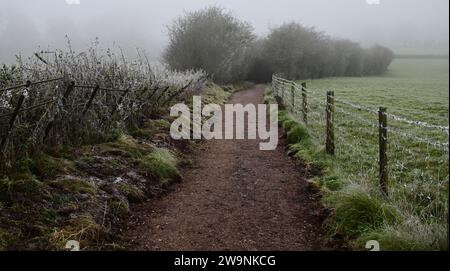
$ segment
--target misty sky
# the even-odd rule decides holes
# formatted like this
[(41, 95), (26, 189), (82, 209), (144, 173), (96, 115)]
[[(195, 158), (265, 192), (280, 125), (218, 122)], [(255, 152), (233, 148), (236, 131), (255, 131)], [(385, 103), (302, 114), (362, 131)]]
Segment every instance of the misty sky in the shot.
[(166, 27), (173, 19), (187, 11), (191, 11), (214, 5), (222, 7), (252, 24), (257, 35), (265, 35), (271, 27), (278, 26), (284, 22), (297, 21), (316, 28), (332, 36), (352, 39), (366, 46), (377, 42), (401, 53), (428, 53), (448, 54), (449, 28), (449, 0), (444, 0), (0, 0), (0, 62), (11, 61), (19, 51), (26, 55), (34, 52), (39, 45), (45, 49), (48, 45), (59, 48), (65, 45), (64, 35), (68, 34), (72, 40), (75, 48), (84, 48), (97, 36), (104, 46), (110, 46), (114, 41), (130, 53), (136, 47), (144, 48), (152, 58), (157, 58), (167, 42)]

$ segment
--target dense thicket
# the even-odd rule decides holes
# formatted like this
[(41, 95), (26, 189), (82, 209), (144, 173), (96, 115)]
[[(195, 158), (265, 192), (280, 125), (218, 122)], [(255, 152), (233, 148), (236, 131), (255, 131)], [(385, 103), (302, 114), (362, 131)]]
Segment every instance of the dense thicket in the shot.
[(393, 58), (393, 51), (377, 44), (370, 48), (363, 48), (357, 43), (348, 40), (334, 39), (316, 30), (294, 22), (272, 29), (267, 37), (257, 40), (255, 39), (250, 25), (225, 12), (219, 8), (213, 7), (201, 11), (189, 13), (175, 21), (169, 29), (170, 43), (164, 54), (164, 58), (172, 68), (184, 70), (193, 68), (205, 70), (219, 82), (230, 82), (245, 79), (258, 82), (270, 81), (272, 73), (281, 73), (291, 79), (318, 78), (328, 76), (357, 76), (382, 74), (386, 71)]
[(38, 150), (45, 146), (70, 145), (88, 143), (105, 139), (118, 130), (134, 129), (150, 116), (156, 116), (159, 111), (178, 100), (183, 99), (202, 89), (205, 83), (206, 75), (201, 71), (174, 72), (162, 64), (148, 62), (146, 57), (141, 55), (134, 60), (126, 60), (124, 56), (111, 50), (99, 50), (96, 42), (88, 51), (77, 53), (72, 50), (70, 46), (68, 51), (58, 50), (51, 52), (40, 52), (27, 59), (19, 58), (16, 66), (0, 68), (0, 161), (14, 161), (17, 156)]
[(245, 74), (247, 64), (244, 60), (244, 55), (248, 47), (255, 38), (252, 32), (252, 27), (247, 23), (239, 20), (231, 14), (224, 12), (222, 8), (212, 7), (202, 10), (189, 13), (175, 20), (169, 28), (169, 34), (170, 42), (164, 53), (164, 60), (174, 69), (180, 70), (197, 69), (201, 69), (205, 71), (217, 81), (222, 83), (241, 80)]
[(327, 76), (352, 76), (375, 75), (384, 73), (387, 69), (393, 58), (393, 52), (389, 49), (379, 45), (375, 45), (368, 49), (363, 48), (357, 43), (351, 41), (338, 39), (333, 39), (317, 31), (313, 28), (308, 28), (296, 23), (289, 23), (276, 28), (272, 29), (267, 38), (263, 41), (259, 43), (260, 49), (253, 51), (260, 53), (255, 61), (259, 65), (252, 65), (254, 70), (249, 71), (249, 75), (256, 74), (261, 75), (259, 80), (270, 80), (265, 71), (269, 70), (283, 74), (290, 79), (311, 78), (319, 78)]

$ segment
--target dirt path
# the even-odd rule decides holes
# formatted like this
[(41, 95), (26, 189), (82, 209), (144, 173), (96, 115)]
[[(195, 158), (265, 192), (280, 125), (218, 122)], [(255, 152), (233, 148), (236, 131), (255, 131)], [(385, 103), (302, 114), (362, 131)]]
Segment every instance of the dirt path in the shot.
[[(163, 197), (144, 204), (136, 208), (128, 230), (124, 233), (125, 239), (132, 250), (314, 250), (327, 249), (322, 243), (320, 229), (320, 207), (312, 192), (308, 191), (304, 170), (285, 154), (282, 139), (276, 151), (259, 151), (259, 140), (213, 140), (203, 143), (193, 154), (193, 165), (183, 171), (183, 182), (175, 187), (174, 191)], [(250, 89), (236, 93), (232, 97), (229, 103), (255, 104), (262, 103), (263, 93), (263, 86), (256, 86)]]

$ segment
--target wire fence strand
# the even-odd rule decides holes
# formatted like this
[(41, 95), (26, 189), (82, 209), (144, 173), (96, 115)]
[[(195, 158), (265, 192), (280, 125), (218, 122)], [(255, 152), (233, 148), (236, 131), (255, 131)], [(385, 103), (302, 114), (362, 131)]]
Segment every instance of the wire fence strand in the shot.
[[(326, 115), (326, 108), (331, 107), (333, 111), (334, 143), (336, 148), (334, 165), (350, 183), (365, 183), (370, 186), (378, 185), (379, 177), (379, 141), (384, 139), (387, 143), (385, 152), (387, 157), (387, 169), (390, 190), (389, 199), (396, 203), (396, 207), (419, 215), (423, 217), (436, 217), (443, 219), (448, 211), (448, 198), (442, 197), (448, 190), (449, 172), (448, 168), (449, 142), (449, 127), (430, 123), (380, 111), (365, 105), (356, 103), (343, 99), (337, 95), (332, 105), (327, 102), (326, 91), (303, 87), (299, 84), (285, 79), (275, 74), (272, 81), (272, 92), (292, 115), (296, 120), (305, 125), (313, 138), (320, 145), (325, 145), (327, 120)], [(380, 116), (387, 118), (388, 127), (383, 127), (380, 123)], [(303, 112), (307, 112), (308, 123), (303, 122)], [(306, 94), (305, 101), (302, 100), (301, 91)], [(380, 131), (384, 129), (387, 136), (381, 136)]]

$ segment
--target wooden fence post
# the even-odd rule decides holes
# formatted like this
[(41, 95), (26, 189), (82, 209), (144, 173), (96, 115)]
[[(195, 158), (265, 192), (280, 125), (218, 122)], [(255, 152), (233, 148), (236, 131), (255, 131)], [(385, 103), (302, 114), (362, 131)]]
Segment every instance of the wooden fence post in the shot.
[(64, 107), (65, 106), (67, 102), (67, 99), (73, 90), (74, 90), (75, 86), (75, 81), (71, 81), (68, 85), (66, 90), (64, 94), (63, 93), (63, 97), (62, 101)]
[[(1, 153), (4, 149), (6, 145), (7, 140), (14, 126), (14, 123), (19, 113), (25, 99), (25, 95), (22, 93), (18, 100), (18, 101), (14, 110), (11, 116), (9, 123), (8, 129), (6, 133), (4, 135), (0, 143), (0, 151)], [(27, 81), (26, 85), (26, 89), (27, 88), (31, 86), (31, 81)]]
[(82, 116), (83, 118), (89, 109), (96, 95), (100, 88), (99, 85), (96, 85), (92, 93), (88, 102), (85, 107), (85, 108), (82, 113)]
[[(74, 90), (75, 86), (75, 82), (71, 80), (67, 86), (66, 90), (63, 94), (62, 99), (62, 107), (65, 107), (66, 103), (67, 105), (67, 100), (73, 90)], [(43, 141), (47, 141), (46, 140), (49, 134), (55, 123), (55, 120), (53, 120), (49, 122), (45, 130), (44, 134)]]
[(307, 82), (304, 82), (301, 84), (302, 88), (302, 110), (303, 120), (306, 126), (308, 123), (308, 119), (307, 114), (308, 116), (307, 101), (306, 83)]
[(328, 91), (327, 94), (326, 115), (326, 153), (330, 155), (334, 155), (335, 153), (334, 129), (334, 92), (332, 91)]
[(381, 191), (386, 195), (388, 195), (388, 180), (387, 159), (387, 151), (386, 153), (387, 147), (387, 114), (386, 116), (387, 109), (384, 107), (380, 107), (379, 110), (379, 178)]

